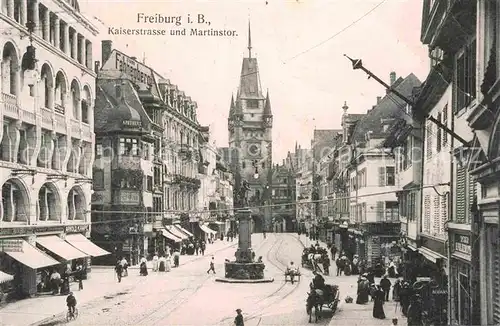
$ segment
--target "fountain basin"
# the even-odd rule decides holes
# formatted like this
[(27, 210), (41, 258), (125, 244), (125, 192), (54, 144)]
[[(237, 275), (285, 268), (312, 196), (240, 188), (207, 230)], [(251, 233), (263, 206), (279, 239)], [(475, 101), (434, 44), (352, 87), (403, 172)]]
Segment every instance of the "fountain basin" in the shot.
[(216, 279), (217, 282), (232, 283), (269, 283), (275, 280), (272, 278), (265, 278), (264, 275), (265, 264), (261, 262), (225, 262), (225, 277)]

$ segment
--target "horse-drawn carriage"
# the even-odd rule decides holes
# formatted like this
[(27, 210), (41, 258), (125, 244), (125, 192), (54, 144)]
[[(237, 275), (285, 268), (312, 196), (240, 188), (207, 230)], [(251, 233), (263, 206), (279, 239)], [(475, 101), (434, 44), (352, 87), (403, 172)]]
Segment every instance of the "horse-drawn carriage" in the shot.
[(308, 248), (304, 248), (302, 255), (301, 263), (302, 267), (305, 267), (311, 269), (313, 268), (312, 262), (310, 258), (310, 254), (312, 254), (311, 250)]
[(297, 269), (291, 269), (287, 268), (284, 273), (285, 278), (285, 282), (290, 281), (293, 285), (296, 279), (299, 283), (300, 282), (301, 276), (301, 274), (299, 270)]
[(324, 248), (319, 248), (319, 247), (314, 249), (312, 248), (304, 248), (302, 255), (301, 266), (310, 269), (314, 269), (313, 263), (314, 264), (323, 264), (324, 261), (329, 259), (327, 250)]
[(336, 312), (340, 298), (339, 288), (337, 285), (333, 285), (325, 284), (325, 289), (316, 289), (312, 288), (308, 295), (306, 303), (306, 310), (309, 316), (309, 322), (311, 322), (312, 316), (312, 310), (314, 307), (315, 322), (317, 322), (323, 307), (324, 306), (328, 307), (332, 312), (333, 314)]

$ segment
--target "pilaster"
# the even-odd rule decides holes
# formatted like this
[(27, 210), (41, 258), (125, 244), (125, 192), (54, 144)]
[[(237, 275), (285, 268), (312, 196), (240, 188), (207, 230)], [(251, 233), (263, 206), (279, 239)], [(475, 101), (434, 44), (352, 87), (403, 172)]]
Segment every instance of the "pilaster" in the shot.
[(14, 18), (14, 0), (7, 0), (7, 13), (8, 17), (13, 18)]
[(27, 154), (26, 160), (30, 166), (37, 166), (37, 158), (40, 151), (41, 145), (41, 132), (42, 134), (41, 121), (39, 124), (37, 121), (37, 125), (31, 127), (26, 130), (27, 136), (27, 151), (26, 156)]
[(62, 150), (60, 149), (64, 149), (64, 156), (61, 162), (60, 163), (62, 164), (61, 169), (63, 172), (67, 172), (67, 165), (69, 161), (72, 151), (72, 142), (70, 134), (69, 135), (65, 135), (59, 145), (60, 151)]
[(20, 129), (22, 124), (21, 120), (16, 120), (9, 125), (9, 131), (10, 145), (11, 145), (9, 153), (10, 153), (10, 157), (9, 158), (11, 162), (16, 163), (17, 163), (18, 159), (18, 158), (17, 154), (19, 150), (20, 140)]
[[(72, 45), (71, 56), (73, 59), (77, 59), (78, 57), (78, 33), (74, 30), (73, 29), (72, 40)], [(102, 64), (104, 64), (103, 62)]]
[(56, 154), (58, 153), (55, 153), (57, 144), (57, 133), (53, 130), (50, 135), (50, 137), (47, 141), (47, 155), (48, 165), (47, 163), (48, 168), (52, 169), (56, 169), (60, 166), (58, 164), (59, 160), (59, 157), (57, 156), (55, 160), (54, 159), (54, 154), (58, 155)]
[(76, 145), (75, 148), (72, 148), (72, 152), (73, 151), (75, 156), (75, 160), (74, 162), (75, 166), (74, 168), (77, 173), (79, 172), (80, 163), (81, 161), (83, 148), (82, 150), (83, 143), (82, 140), (78, 140), (75, 145)]
[(84, 37), (82, 35), (81, 38), (80, 55), (81, 60), (81, 64), (85, 66), (86, 66), (86, 41)]
[(43, 13), (42, 30), (42, 36), (44, 40), (49, 41), (50, 41), (50, 11), (46, 8), (45, 8)]
[(33, 32), (37, 35), (39, 35), (42, 33), (42, 29), (40, 27), (39, 5), (39, 0), (34, 0), (32, 1), (33, 11), (33, 22), (35, 26), (35, 32)]
[(68, 55), (69, 56), (71, 55), (70, 48), (70, 41), (69, 30), (69, 26), (66, 22), (63, 27), (64, 39), (64, 53)]
[(59, 49), (60, 47), (60, 19), (55, 14), (54, 16), (54, 41), (53, 45), (57, 48)]
[(25, 27), (27, 22), (27, 0), (20, 0), (20, 24)]

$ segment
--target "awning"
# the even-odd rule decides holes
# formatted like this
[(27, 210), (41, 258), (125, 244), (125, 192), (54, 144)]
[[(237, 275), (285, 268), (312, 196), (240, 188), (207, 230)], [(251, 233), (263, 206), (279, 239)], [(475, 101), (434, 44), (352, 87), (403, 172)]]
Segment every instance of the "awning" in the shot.
[(65, 241), (61, 238), (57, 236), (45, 236), (36, 238), (36, 242), (41, 246), (60, 257), (67, 261), (81, 258), (88, 257), (89, 255), (77, 249)]
[(226, 224), (224, 222), (216, 221), (214, 222), (210, 222), (210, 224), (222, 225)]
[(419, 247), (418, 250), (418, 252), (424, 256), (425, 258), (434, 263), (436, 263), (438, 259), (447, 259), (446, 257), (427, 248), (423, 247)]
[(20, 263), (33, 269), (37, 269), (41, 268), (60, 264), (61, 263), (52, 258), (35, 247), (23, 240), (22, 246), (22, 250), (16, 251), (5, 251), (5, 253)]
[(189, 237), (194, 237), (194, 235), (190, 232), (183, 228), (179, 225), (177, 224), (172, 225), (180, 231), (187, 235)]
[(200, 229), (204, 232), (208, 234), (216, 234), (217, 232), (209, 228), (208, 226), (204, 225), (200, 225)]
[(176, 228), (172, 225), (169, 225), (165, 226), (166, 230), (170, 233), (179, 238), (182, 240), (188, 239), (189, 237), (181, 232), (181, 231)]
[(93, 243), (82, 234), (71, 234), (66, 236), (65, 242), (67, 242), (77, 249), (85, 253), (89, 256), (93, 257), (97, 257), (106, 255), (111, 254), (104, 250)]
[(182, 240), (183, 239), (179, 238), (166, 230), (167, 229), (164, 229), (160, 231), (162, 231), (162, 235), (166, 238), (171, 240), (175, 242), (181, 242)]
[(1, 271), (0, 272), (0, 284), (11, 281), (15, 278), (12, 275), (5, 273)]

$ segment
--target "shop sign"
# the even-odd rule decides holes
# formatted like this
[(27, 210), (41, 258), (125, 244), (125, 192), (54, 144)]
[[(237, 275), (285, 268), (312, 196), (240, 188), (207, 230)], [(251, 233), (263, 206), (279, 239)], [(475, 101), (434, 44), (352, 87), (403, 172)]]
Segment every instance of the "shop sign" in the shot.
[(455, 234), (455, 251), (463, 253), (470, 255), (471, 253), (470, 236), (466, 235)]
[(89, 228), (89, 226), (87, 225), (70, 225), (65, 227), (65, 232), (68, 233), (78, 233), (87, 232)]
[(130, 204), (134, 205), (138, 205), (140, 202), (140, 196), (139, 192), (135, 191), (125, 191), (121, 190), (120, 193), (120, 203), (122, 204), (126, 204), (130, 205)]
[(0, 247), (1, 251), (6, 252), (23, 252), (23, 240), (19, 239), (8, 239), (4, 240), (0, 240)]
[(17, 235), (22, 236), (40, 233), (47, 233), (52, 232), (56, 233), (59, 232), (63, 232), (65, 231), (64, 226), (31, 226), (27, 227), (7, 228), (2, 228), (0, 234), (2, 236), (15, 236)]
[(131, 120), (125, 120), (121, 122), (124, 127), (138, 128), (142, 127), (142, 123), (141, 121)]
[(448, 293), (447, 289), (439, 288), (435, 289), (432, 289), (431, 292), (432, 295), (447, 295)]

